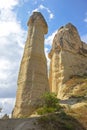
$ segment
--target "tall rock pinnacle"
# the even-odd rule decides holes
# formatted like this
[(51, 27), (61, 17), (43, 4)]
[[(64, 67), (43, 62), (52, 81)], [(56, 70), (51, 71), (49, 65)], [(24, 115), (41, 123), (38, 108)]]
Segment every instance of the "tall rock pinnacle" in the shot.
[(44, 36), (48, 31), (48, 27), (46, 22), (44, 18), (40, 12), (34, 12), (30, 18), (28, 22), (28, 25), (29, 27), (27, 40), (25, 45), (23, 57), (21, 62), (19, 74), (18, 79), (18, 86), (16, 100), (15, 108), (14, 108), (12, 116), (15, 117), (24, 117), (28, 116), (32, 114), (40, 103), (41, 100), (40, 99), (43, 94), (48, 91), (49, 91), (48, 77), (47, 74), (47, 63), (44, 51)]
[(62, 98), (68, 97), (66, 96), (70, 94), (68, 93), (64, 93), (64, 88), (68, 88), (66, 87), (68, 86), (64, 87), (65, 84), (71, 77), (76, 76), (84, 76), (82, 75), (87, 74), (87, 44), (83, 43), (80, 38), (77, 30), (75, 26), (74, 26), (70, 23), (65, 26), (60, 28), (55, 36), (53, 41), (52, 48), (49, 54), (49, 58), (51, 59), (50, 72), (49, 77), (50, 87), (51, 91), (56, 93), (58, 97), (59, 98), (64, 99)]

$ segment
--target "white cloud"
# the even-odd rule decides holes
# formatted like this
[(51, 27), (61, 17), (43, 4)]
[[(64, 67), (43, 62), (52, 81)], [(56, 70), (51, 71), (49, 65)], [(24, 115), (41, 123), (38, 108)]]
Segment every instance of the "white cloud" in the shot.
[(86, 11), (85, 16), (84, 22), (86, 22), (87, 24), (87, 13)]
[(31, 12), (36, 12), (40, 10), (37, 8), (35, 9)]
[(53, 39), (55, 35), (57, 32), (57, 30), (55, 31), (49, 36), (45, 39), (45, 45), (53, 46), (52, 45)]
[[(81, 36), (81, 40), (85, 42), (86, 44), (87, 42), (87, 34), (83, 34), (85, 35)], [(86, 11), (85, 16), (84, 22), (87, 23), (87, 13)]]
[[(48, 72), (49, 72), (50, 66), (50, 59), (48, 58), (48, 54), (50, 51), (52, 47), (52, 45), (53, 39), (55, 35), (57, 32), (57, 30), (55, 31), (45, 39), (45, 52), (47, 60), (47, 62)], [(49, 73), (48, 73), (48, 74), (49, 74)]]
[(0, 103), (1, 103), (3, 99), (2, 99), (3, 97), (5, 101), (5, 98), (14, 98), (16, 94), (17, 79), (18, 71), (20, 63), (20, 60), (22, 55), (25, 39), (26, 35), (26, 31), (22, 29), (20, 21), (17, 20), (17, 16), (15, 12), (14, 13), (14, 8), (17, 6), (19, 6), (19, 0), (1, 0), (0, 9)]
[(15, 101), (15, 98), (1, 98), (0, 101), (0, 106), (2, 109), (1, 114), (0, 112), (0, 117), (1, 117), (5, 114), (11, 115)]
[(87, 22), (87, 18), (86, 19), (85, 17), (84, 22)]
[(4, 108), (1, 114), (5, 114), (6, 113), (10, 114), (13, 108), (16, 93), (17, 83), (17, 77), (19, 69), (20, 62), (23, 51), (26, 34), (26, 31), (22, 29), (20, 21), (17, 20), (17, 15), (14, 11), (14, 8), (17, 6), (19, 6), (19, 1), (21, 2), (21, 0), (4, 0), (0, 0), (0, 107)]
[(48, 74), (49, 75), (50, 62), (50, 59), (48, 58), (48, 54), (50, 50), (48, 49), (50, 48), (45, 47), (45, 53), (47, 61)]
[(21, 29), (20, 31), (20, 26), (17, 22), (16, 24), (16, 21), (11, 22), (13, 21), (6, 21), (8, 22), (2, 21), (4, 22), (0, 21), (0, 37), (5, 36), (7, 36), (12, 33), (20, 33)]
[[(1, 57), (0, 62), (0, 82), (2, 80), (6, 80), (8, 77), (7, 73), (6, 75), (6, 70), (9, 70), (11, 66), (10, 62), (6, 59), (2, 59)], [(1, 85), (0, 87), (2, 87)], [(4, 72), (5, 72), (5, 73), (4, 74)]]
[(54, 14), (50, 13), (50, 19), (53, 19), (54, 18)]
[(87, 34), (86, 34), (82, 36), (81, 39), (83, 41), (86, 43), (87, 43)]
[(0, 0), (1, 4), (0, 5), (0, 106), (4, 107), (3, 108), (2, 114), (8, 113), (9, 115), (12, 110), (16, 93), (17, 82), (17, 78), (20, 62), (20, 61), (23, 51), (24, 44), (26, 35), (26, 31), (23, 29), (22, 29), (20, 21), (17, 20), (17, 16), (15, 12), (14, 13), (14, 8), (17, 6), (19, 6), (19, 0)]
[(53, 19), (54, 17), (54, 15), (50, 9), (45, 6), (41, 4), (42, 5), (37, 6), (39, 7), (35, 9), (31, 12), (33, 12), (42, 10), (46, 10), (47, 11), (49, 15), (49, 19)]
[(46, 8), (45, 6), (41, 5), (40, 4), (39, 9), (43, 9), (42, 10)]
[(1, 5), (0, 3), (0, 9), (13, 9), (14, 7), (14, 6), (18, 5), (19, 1), (20, 0), (0, 0)]
[(0, 70), (3, 70), (4, 68), (4, 70), (11, 67), (10, 62), (8, 60), (4, 59), (0, 59)]

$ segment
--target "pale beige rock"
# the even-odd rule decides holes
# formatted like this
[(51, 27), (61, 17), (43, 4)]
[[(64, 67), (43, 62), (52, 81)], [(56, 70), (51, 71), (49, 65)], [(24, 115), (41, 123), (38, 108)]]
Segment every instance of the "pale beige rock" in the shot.
[(65, 106), (67, 106), (66, 113), (67, 113), (74, 117), (80, 122), (81, 122), (86, 129), (87, 129), (87, 44), (81, 41), (81, 40), (78, 33), (76, 28), (71, 24), (68, 24), (64, 27), (60, 28), (55, 36), (53, 41), (52, 48), (49, 54), (49, 58), (51, 59), (50, 70), (49, 78), (50, 86), (51, 91), (57, 94), (57, 97), (61, 99), (60, 103)]
[(18, 86), (16, 100), (15, 108), (14, 108), (12, 116), (15, 117), (27, 117), (32, 114), (41, 102), (41, 97), (45, 92), (49, 91), (49, 87), (47, 73), (47, 63), (44, 51), (44, 33), (45, 35), (48, 31), (47, 23), (46, 22), (44, 18), (41, 13), (37, 12), (34, 12), (32, 16), (30, 18), (28, 22), (28, 25), (29, 27), (27, 40), (25, 45), (23, 57), (21, 62), (19, 74), (18, 79)]
[(65, 82), (69, 80), (72, 77), (77, 75), (82, 76), (85, 74), (87, 74), (87, 45), (81, 41), (81, 40), (78, 33), (76, 28), (71, 24), (70, 23), (65, 26), (60, 28), (54, 38), (51, 51), (49, 54), (50, 60), (51, 58), (50, 72), (49, 77), (50, 87), (51, 91), (56, 93), (58, 98), (64, 99), (62, 98), (66, 97), (64, 94), (63, 89), (65, 85)]

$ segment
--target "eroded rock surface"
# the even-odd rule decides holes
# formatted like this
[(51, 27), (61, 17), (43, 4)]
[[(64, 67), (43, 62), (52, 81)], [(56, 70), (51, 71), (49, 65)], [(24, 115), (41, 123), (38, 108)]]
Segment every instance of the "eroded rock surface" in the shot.
[(86, 44), (83, 42), (81, 40), (77, 30), (71, 23), (70, 23), (65, 26), (60, 28), (54, 38), (51, 51), (50, 50), (49, 56), (51, 60), (49, 81), (50, 83), (50, 87), (51, 91), (56, 93), (58, 97), (62, 99), (65, 98), (63, 91), (63, 87), (66, 81), (67, 81), (74, 76), (79, 75), (77, 76), (82, 76), (87, 74), (87, 44)]
[(87, 130), (87, 44), (82, 41), (81, 40), (77, 30), (71, 23), (70, 23), (65, 26), (60, 28), (54, 38), (51, 51), (50, 50), (49, 56), (51, 60), (50, 69), (49, 79), (50, 87), (51, 91), (57, 94), (57, 97), (61, 99), (61, 105), (62, 103), (65, 107), (66, 105), (66, 112), (77, 119), (80, 122), (84, 125)]
[(44, 93), (49, 91), (48, 77), (47, 74), (47, 63), (44, 51), (44, 36), (48, 31), (47, 23), (46, 22), (44, 18), (41, 13), (37, 12), (34, 12), (32, 16), (30, 18), (28, 22), (29, 29), (28, 30), (28, 35), (25, 46), (24, 51), (23, 57), (21, 62), (19, 74), (18, 79), (18, 86), (16, 100), (15, 108), (14, 108), (12, 116), (15, 118), (16, 117), (27, 117), (32, 114), (32, 113), (38, 106), (41, 102), (41, 97)]

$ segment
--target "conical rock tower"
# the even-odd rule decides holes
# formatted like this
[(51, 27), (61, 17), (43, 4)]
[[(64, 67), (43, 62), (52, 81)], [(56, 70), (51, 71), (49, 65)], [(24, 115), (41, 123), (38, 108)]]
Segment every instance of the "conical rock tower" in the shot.
[(47, 63), (44, 50), (44, 36), (48, 31), (48, 27), (46, 22), (44, 18), (40, 12), (34, 12), (30, 18), (28, 22), (29, 29), (28, 30), (28, 35), (25, 46), (24, 51), (23, 57), (21, 62), (19, 74), (18, 79), (18, 87), (17, 92), (16, 101), (12, 116), (15, 118), (16, 117), (27, 117), (32, 114), (41, 102), (41, 97), (45, 92), (49, 92), (49, 88), (47, 72)]

